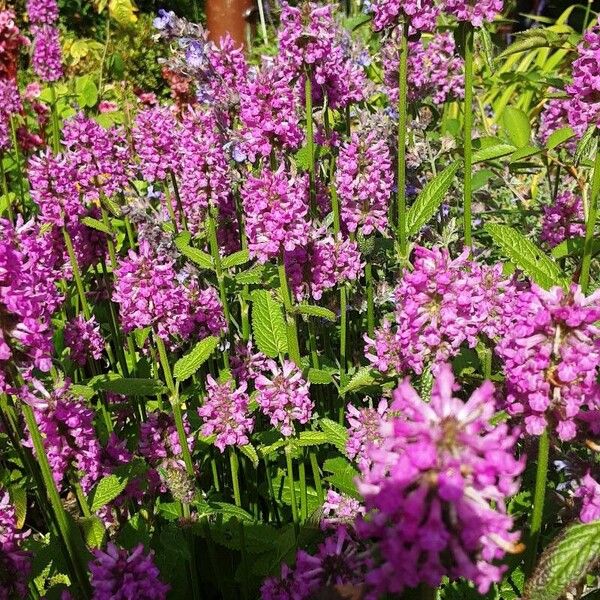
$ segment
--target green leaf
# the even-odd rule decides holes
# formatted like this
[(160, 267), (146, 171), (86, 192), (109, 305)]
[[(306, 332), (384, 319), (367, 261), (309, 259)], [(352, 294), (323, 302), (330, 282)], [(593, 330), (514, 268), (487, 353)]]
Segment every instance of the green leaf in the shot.
[(113, 474), (111, 474), (102, 478), (96, 486), (92, 490), (89, 495), (88, 500), (92, 512), (95, 512), (119, 496), (125, 488), (127, 484), (127, 479), (120, 478)]
[(80, 219), (83, 224), (91, 228), (102, 232), (109, 235), (112, 233), (109, 227), (102, 222), (98, 220), (91, 217), (84, 217)]
[(248, 285), (257, 284), (261, 283), (263, 275), (265, 271), (265, 265), (256, 264), (249, 269), (235, 274), (234, 277), (236, 282), (243, 285)]
[(213, 268), (213, 264), (212, 257), (204, 251), (191, 247), (189, 244), (191, 237), (190, 232), (181, 232), (175, 239), (175, 245), (182, 255), (189, 259), (202, 268), (212, 270)]
[(87, 546), (91, 548), (100, 548), (103, 542), (106, 530), (101, 520), (96, 516), (81, 518), (80, 523)]
[(302, 304), (295, 307), (295, 311), (300, 314), (322, 318), (332, 321), (336, 321), (336, 316), (334, 312), (330, 310), (323, 307), (311, 305)]
[(98, 88), (90, 76), (86, 75), (77, 79), (75, 84), (75, 88), (78, 98), (78, 102), (81, 107), (94, 107), (98, 100)]
[(229, 503), (221, 502), (206, 502), (204, 499), (194, 502), (198, 509), (198, 518), (200, 519), (204, 516), (214, 514), (222, 514), (225, 520), (236, 518), (241, 521), (254, 521), (253, 516), (241, 508)]
[[(559, 259), (569, 256), (580, 256), (584, 248), (585, 238), (581, 237), (576, 237), (565, 240), (552, 249), (551, 253), (554, 258)], [(592, 255), (594, 255), (600, 251), (600, 239), (595, 239), (593, 242), (592, 251)]]
[(260, 351), (272, 358), (278, 357), (280, 353), (286, 353), (288, 349), (286, 329), (283, 312), (283, 308), (281, 304), (272, 298), (271, 294), (264, 290), (257, 290), (252, 295), (252, 328), (255, 342)]
[(226, 257), (222, 261), (222, 267), (226, 269), (242, 265), (250, 261), (249, 250), (245, 249), (234, 253)]
[(361, 367), (351, 378), (349, 382), (340, 391), (340, 395), (344, 396), (346, 394), (357, 390), (361, 388), (371, 386), (375, 382), (374, 371), (369, 367)]
[(474, 192), (484, 187), (488, 182), (494, 175), (493, 171), (489, 169), (481, 169), (473, 173), (472, 182), (472, 186)]
[(314, 368), (310, 368), (308, 372), (307, 379), (311, 384), (324, 385), (328, 384), (333, 383), (333, 378), (330, 372), (328, 371)]
[(95, 395), (96, 391), (90, 387), (86, 385), (76, 384), (71, 384), (69, 389), (73, 396), (80, 397), (84, 398), (85, 400), (89, 400)]
[(181, 507), (181, 503), (177, 502), (168, 502), (166, 503), (160, 503), (157, 508), (160, 515), (166, 520), (171, 521), (179, 519), (182, 515)]
[(521, 148), (529, 144), (531, 136), (531, 128), (527, 114), (523, 111), (517, 108), (511, 106), (507, 106), (502, 113), (502, 123), (505, 132), (512, 144), (518, 148)]
[(541, 153), (542, 149), (529, 145), (528, 145), (523, 147), (519, 148), (511, 155), (510, 160), (511, 164), (521, 161), (524, 159), (539, 153)]
[(324, 478), (341, 492), (355, 498), (361, 498), (356, 488), (355, 479), (359, 473), (348, 460), (342, 457), (335, 458), (326, 460), (323, 466), (323, 470), (332, 474)]
[(184, 381), (193, 375), (198, 369), (211, 355), (217, 347), (219, 342), (219, 338), (212, 336), (208, 336), (196, 344), (194, 348), (176, 362), (173, 371), (174, 377), (180, 382)]
[(252, 463), (255, 469), (258, 467), (259, 461), (259, 457), (255, 448), (251, 443), (238, 447), (241, 453), (245, 455)]
[(348, 433), (345, 427), (337, 422), (327, 418), (323, 418), (318, 422), (321, 428), (327, 435), (328, 442), (336, 447), (342, 454), (346, 454), (346, 448), (348, 437)]
[(598, 127), (594, 124), (589, 127), (578, 143), (574, 158), (575, 165), (581, 163), (583, 160), (588, 159), (594, 156), (598, 148), (596, 132)]
[(574, 524), (566, 527), (543, 552), (531, 577), (526, 584), (522, 600), (557, 600), (563, 597), (568, 590), (574, 588), (592, 569), (597, 563), (600, 558), (600, 522), (596, 521), (588, 524)]
[(517, 148), (513, 145), (501, 143), (488, 146), (477, 151), (473, 155), (472, 160), (473, 164), (493, 160), (513, 153)]
[(162, 382), (153, 379), (137, 378), (125, 378), (115, 373), (107, 373), (109, 374), (99, 375), (92, 378), (87, 382), (87, 385), (97, 391), (100, 390), (109, 391), (128, 396), (153, 396), (159, 394), (164, 393), (166, 389)]
[(21, 529), (25, 522), (27, 511), (27, 494), (25, 488), (20, 486), (12, 486), (9, 490), (10, 499), (15, 511), (16, 521), (16, 528)]
[(297, 438), (292, 441), (297, 446), (303, 447), (308, 446), (314, 446), (323, 444), (328, 442), (328, 437), (326, 433), (318, 431), (302, 431)]
[(490, 33), (487, 28), (481, 27), (476, 29), (478, 35), (483, 49), (483, 53), (486, 63), (486, 64), (490, 71), (494, 72), (495, 69), (494, 64), (494, 46), (491, 37)]
[(555, 148), (570, 139), (575, 135), (573, 131), (570, 127), (566, 127), (553, 132), (548, 138), (546, 142), (546, 149), (550, 150)]
[(564, 283), (558, 265), (531, 241), (519, 232), (509, 226), (489, 223), (484, 227), (491, 236), (502, 252), (515, 266), (519, 267), (537, 283), (546, 290), (554, 285), (560, 285)]
[(427, 222), (428, 222), (438, 209), (451, 186), (455, 175), (460, 165), (458, 161), (447, 167), (433, 179), (426, 184), (407, 213), (407, 230), (409, 235), (416, 235)]

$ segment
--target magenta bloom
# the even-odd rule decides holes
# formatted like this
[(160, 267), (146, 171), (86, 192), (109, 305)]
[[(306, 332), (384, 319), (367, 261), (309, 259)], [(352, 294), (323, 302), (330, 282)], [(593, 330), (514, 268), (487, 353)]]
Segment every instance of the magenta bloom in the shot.
[(32, 62), (34, 71), (39, 78), (47, 82), (54, 82), (60, 79), (64, 75), (62, 64), (62, 53), (58, 29), (51, 25), (36, 25), (30, 29), (34, 35)]
[(303, 378), (300, 369), (291, 361), (285, 360), (281, 369), (274, 360), (270, 360), (268, 364), (273, 379), (269, 379), (264, 375), (259, 375), (254, 382), (258, 394), (256, 399), (261, 410), (270, 420), (271, 425), (278, 428), (285, 437), (294, 435), (294, 420), (304, 425), (311, 418), (314, 405), (310, 398), (309, 385)]
[(421, 583), (437, 587), (444, 576), (465, 578), (474, 582), (480, 593), (485, 594), (492, 583), (500, 581), (505, 568), (496, 564), (507, 552), (515, 549), (520, 534), (511, 532), (513, 522), (506, 512), (505, 499), (519, 490), (517, 478), (525, 464), (513, 456), (518, 433), (511, 433), (505, 423), (493, 427), (489, 422), (495, 412), (494, 387), (487, 381), (465, 402), (453, 396), (456, 386), (450, 367), (444, 364), (439, 370), (429, 402), (423, 401), (406, 379), (394, 393), (391, 408), (397, 415), (381, 427), (382, 442), (370, 450), (371, 465), (363, 470), (358, 487), (365, 500), (368, 517), (358, 524), (359, 535), (377, 540), (377, 554), (380, 564), (366, 576), (375, 593), (400, 593), (407, 587), (416, 587)]
[(585, 235), (584, 214), (582, 201), (580, 197), (569, 191), (565, 191), (557, 196), (554, 204), (544, 207), (544, 212), (542, 226), (541, 239), (551, 247), (555, 247), (565, 240)]
[[(408, 90), (409, 100), (415, 101), (430, 97), (434, 105), (441, 105), (449, 99), (463, 98), (464, 94), (463, 73), (463, 60), (456, 54), (454, 38), (450, 32), (435, 33), (427, 43), (422, 39), (409, 42), (408, 67), (408, 79), (410, 83)], [(398, 103), (399, 42), (396, 34), (391, 36), (390, 40), (383, 46), (382, 55), (386, 89), (391, 103)]]
[[(39, 382), (34, 382), (34, 388), (37, 393), (25, 392), (22, 398), (33, 406), (35, 417), (44, 440), (44, 446), (56, 484), (60, 489), (69, 471), (79, 475), (79, 480), (83, 489), (87, 494), (102, 475), (100, 446), (93, 425), (95, 413), (85, 405), (83, 399), (73, 396), (68, 382), (48, 393)], [(27, 446), (32, 446), (31, 440), (27, 440)]]
[(0, 491), (0, 600), (25, 599), (28, 595), (28, 581), (32, 568), (32, 554), (20, 549), (21, 541), (28, 536), (29, 532), (18, 532), (17, 527), (17, 521), (15, 508), (10, 502), (8, 491)]
[(588, 523), (600, 520), (600, 484), (588, 473), (581, 479), (579, 487), (576, 490), (574, 496), (580, 499), (581, 503), (581, 507), (579, 517), (582, 523)]
[(241, 192), (245, 214), (249, 249), (252, 256), (257, 258), (259, 262), (264, 263), (273, 258), (277, 258), (285, 251), (291, 251), (306, 244), (309, 236), (310, 226), (308, 219), (308, 181), (306, 176), (291, 177), (282, 166), (274, 172), (269, 169), (263, 169), (259, 177), (249, 176)]
[(132, 132), (136, 152), (140, 159), (140, 169), (145, 180), (151, 182), (164, 180), (170, 171), (174, 172), (178, 165), (179, 127), (173, 112), (170, 108), (157, 106), (140, 111), (136, 117)]
[(59, 10), (56, 0), (27, 0), (26, 7), (30, 24), (39, 25), (43, 24), (50, 25), (54, 24), (58, 20), (59, 14)]
[(79, 315), (65, 325), (64, 334), (65, 345), (70, 348), (71, 354), (71, 359), (80, 366), (84, 366), (90, 357), (96, 360), (100, 359), (104, 350), (104, 340), (100, 332), (100, 328), (93, 315), (87, 322), (82, 315)]
[(240, 341), (235, 345), (235, 349), (230, 358), (232, 373), (235, 379), (239, 382), (244, 382), (249, 383), (254, 381), (258, 375), (268, 370), (268, 358), (261, 352), (254, 352), (253, 345), (249, 340), (247, 343)]
[(492, 22), (503, 9), (503, 0), (480, 0), (473, 2), (470, 0), (444, 0), (444, 11), (454, 16), (460, 21), (470, 21), (473, 26), (480, 27), (486, 22)]
[(210, 436), (216, 433), (215, 446), (223, 453), (226, 446), (243, 446), (249, 443), (248, 434), (252, 431), (254, 424), (254, 418), (248, 416), (248, 410), (249, 398), (246, 392), (247, 386), (246, 382), (242, 382), (237, 389), (231, 380), (221, 385), (208, 374), (206, 381), (207, 393), (207, 401), (197, 410), (204, 423), (201, 432), (203, 436)]
[(0, 104), (4, 108), (0, 113), (0, 150), (5, 151), (10, 150), (12, 143), (10, 129), (10, 123), (11, 115), (19, 113), (22, 109), (22, 104), (18, 88), (15, 81), (10, 79), (4, 80), (0, 79)]
[(49, 148), (45, 151), (30, 159), (28, 173), (32, 198), (39, 207), (42, 221), (56, 225), (60, 227), (69, 222), (75, 221), (85, 213), (85, 207), (79, 196), (79, 191), (77, 187), (76, 169), (67, 159), (64, 154), (53, 154)]
[[(546, 102), (540, 116), (540, 122), (538, 132), (538, 138), (542, 144), (546, 144), (549, 138), (552, 133), (569, 126), (568, 116), (571, 99), (561, 98), (552, 98)], [(570, 152), (574, 152), (576, 148), (576, 140), (572, 139), (565, 144)]]
[(348, 429), (348, 438), (346, 446), (346, 454), (350, 459), (355, 460), (361, 469), (366, 469), (371, 465), (370, 452), (370, 448), (379, 446), (382, 439), (381, 430), (382, 424), (388, 420), (388, 404), (386, 400), (381, 400), (376, 408), (362, 408), (358, 409), (351, 404), (347, 404), (347, 411), (346, 418), (349, 424)]
[[(534, 285), (531, 290), (519, 293), (512, 318), (496, 350), (503, 360), (507, 387), (506, 408), (511, 415), (524, 415), (527, 433), (540, 435), (548, 425), (555, 429), (561, 441), (573, 439), (577, 432), (576, 418), (585, 418), (586, 409), (595, 410), (599, 408), (600, 389), (597, 381), (600, 364), (599, 328), (596, 323), (600, 318), (600, 290), (586, 298), (574, 283), (568, 293), (558, 286), (546, 291)], [(597, 432), (598, 421), (591, 427)]]
[(353, 527), (358, 516), (364, 514), (364, 508), (358, 500), (330, 489), (327, 493), (326, 499), (323, 505), (323, 513), (320, 524), (322, 529), (337, 529), (341, 526)]
[(373, 28), (378, 31), (388, 27), (396, 26), (402, 16), (407, 17), (413, 30), (422, 31), (431, 31), (436, 27), (437, 18), (440, 13), (440, 8), (436, 6), (433, 0), (376, 0), (370, 4), (374, 13), (373, 24)]
[(344, 225), (351, 233), (358, 232), (364, 235), (368, 235), (377, 230), (386, 235), (387, 229), (387, 214), (393, 186), (393, 171), (389, 149), (384, 141), (377, 139), (375, 132), (371, 132), (362, 139), (355, 133), (351, 135), (351, 140), (340, 149), (336, 175), (336, 186), (341, 206), (341, 217)]
[(159, 580), (160, 573), (153, 561), (153, 552), (145, 554), (143, 545), (139, 544), (130, 552), (119, 548), (110, 541), (105, 552), (98, 549), (93, 551), (94, 558), (89, 564), (93, 594), (93, 600), (131, 600), (135, 599), (160, 600), (165, 600), (170, 587)]

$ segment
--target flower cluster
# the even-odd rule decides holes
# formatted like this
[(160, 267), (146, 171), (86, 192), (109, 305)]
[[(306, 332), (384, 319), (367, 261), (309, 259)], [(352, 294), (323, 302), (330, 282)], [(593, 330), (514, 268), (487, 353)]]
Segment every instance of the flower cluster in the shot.
[(120, 548), (109, 541), (106, 551), (94, 550), (94, 559), (88, 564), (92, 576), (91, 580), (94, 600), (129, 600), (135, 598), (144, 598), (148, 600), (165, 600), (170, 587), (160, 580), (160, 574), (153, 561), (153, 554), (145, 552), (143, 545), (139, 544), (130, 552)]
[(254, 352), (252, 342), (248, 341), (247, 343), (240, 341), (235, 345), (235, 349), (230, 358), (232, 373), (235, 379), (239, 382), (244, 382), (249, 383), (254, 381), (258, 375), (268, 370), (268, 358), (261, 352)]
[(34, 35), (32, 61), (34, 71), (39, 78), (47, 82), (54, 82), (63, 77), (62, 54), (59, 32), (54, 25), (43, 24), (32, 26), (31, 30)]
[(357, 518), (364, 513), (364, 508), (358, 500), (330, 489), (327, 494), (323, 507), (323, 512), (320, 525), (322, 529), (336, 529), (341, 525), (352, 527)]
[(370, 3), (370, 8), (374, 14), (373, 22), (373, 26), (376, 31), (395, 26), (401, 17), (407, 18), (413, 30), (422, 31), (432, 31), (435, 27), (440, 10), (433, 0), (376, 0)]
[(64, 340), (66, 345), (70, 350), (72, 360), (81, 366), (85, 365), (89, 357), (97, 360), (101, 358), (104, 348), (104, 341), (100, 332), (100, 328), (93, 315), (87, 322), (82, 315), (78, 315), (65, 325), (64, 334)]
[(310, 226), (308, 219), (308, 182), (306, 176), (291, 177), (282, 166), (276, 171), (264, 168), (259, 177), (249, 176), (241, 192), (246, 221), (248, 244), (251, 255), (257, 258), (260, 263), (264, 263), (271, 259), (280, 257), (284, 251), (291, 251), (306, 244), (309, 236)]
[(268, 363), (271, 379), (261, 373), (255, 380), (255, 386), (258, 393), (256, 399), (261, 410), (270, 420), (271, 425), (278, 428), (284, 436), (291, 436), (294, 432), (294, 421), (303, 424), (307, 423), (311, 417), (314, 406), (309, 393), (309, 384), (303, 379), (301, 370), (292, 362), (286, 359), (281, 368), (271, 359)]
[(370, 455), (370, 449), (379, 445), (382, 439), (381, 432), (382, 425), (388, 420), (388, 402), (385, 400), (381, 400), (376, 408), (367, 407), (358, 409), (353, 404), (348, 404), (346, 418), (349, 424), (348, 431), (348, 437), (346, 445), (346, 455), (357, 463), (361, 469), (366, 469), (371, 464)]
[[(558, 287), (546, 291), (534, 285), (531, 290), (521, 292), (517, 297), (512, 319), (496, 349), (503, 361), (506, 380), (506, 408), (511, 415), (523, 415), (527, 432), (539, 436), (547, 426), (555, 428), (560, 440), (570, 440), (577, 434), (577, 418), (587, 419), (585, 409), (597, 410), (600, 390), (597, 378), (600, 371), (600, 347), (598, 343), (599, 330), (596, 324), (600, 317), (600, 291), (586, 298), (577, 285), (572, 285), (568, 292)], [(596, 419), (590, 424), (594, 430), (599, 431)]]
[(469, 22), (475, 27), (482, 27), (485, 22), (492, 22), (503, 9), (504, 4), (503, 0), (479, 0), (475, 3), (470, 0), (444, 0), (444, 11), (449, 14), (454, 16), (460, 21), (465, 21)]
[(59, 16), (59, 10), (56, 0), (27, 0), (26, 7), (28, 16), (31, 24), (42, 25), (42, 24), (51, 25), (57, 21)]
[(340, 150), (336, 175), (336, 186), (341, 206), (341, 216), (344, 226), (352, 233), (359, 232), (364, 235), (368, 235), (377, 230), (385, 234), (387, 226), (387, 215), (393, 184), (393, 171), (390, 153), (385, 141), (378, 139), (373, 131), (362, 138), (355, 132), (350, 139)]
[(0, 80), (16, 80), (19, 53), (20, 49), (29, 42), (21, 33), (17, 25), (15, 13), (11, 10), (0, 10)]
[(600, 520), (600, 484), (588, 473), (580, 480), (579, 485), (575, 491), (574, 496), (580, 500), (581, 504), (579, 517), (582, 523), (588, 523)]
[(437, 587), (443, 577), (465, 577), (475, 583), (480, 593), (486, 593), (492, 583), (499, 581), (505, 568), (494, 563), (516, 547), (519, 535), (511, 532), (513, 519), (507, 515), (504, 499), (518, 490), (518, 477), (525, 465), (513, 457), (517, 433), (509, 431), (506, 424), (493, 426), (489, 423), (495, 412), (494, 387), (488, 381), (475, 391), (466, 403), (453, 395), (457, 388), (449, 365), (440, 366), (429, 402), (424, 402), (406, 379), (394, 392), (391, 409), (397, 415), (381, 427), (382, 441), (369, 450), (370, 466), (363, 468), (358, 487), (365, 500), (367, 515), (358, 525), (359, 535), (377, 540), (377, 552), (380, 562), (367, 576), (367, 581), (376, 593), (400, 593), (407, 587), (416, 587), (421, 583)]
[[(569, 126), (568, 116), (570, 99), (562, 98), (552, 98), (546, 102), (540, 116), (540, 121), (538, 131), (538, 138), (542, 144), (546, 144), (553, 133)], [(572, 140), (567, 143), (568, 151), (574, 151), (576, 147), (576, 141)]]
[(254, 424), (254, 419), (248, 416), (248, 410), (249, 398), (246, 392), (247, 386), (246, 382), (242, 382), (239, 387), (235, 389), (235, 384), (231, 381), (219, 383), (208, 374), (206, 381), (207, 393), (207, 400), (198, 410), (198, 414), (203, 419), (202, 435), (209, 436), (216, 434), (215, 445), (223, 453), (226, 446), (243, 446), (249, 443), (248, 434), (252, 431)]
[(584, 217), (583, 204), (581, 198), (570, 191), (566, 191), (557, 196), (554, 203), (545, 207), (542, 224), (541, 239), (551, 247), (554, 247), (566, 240), (585, 235)]

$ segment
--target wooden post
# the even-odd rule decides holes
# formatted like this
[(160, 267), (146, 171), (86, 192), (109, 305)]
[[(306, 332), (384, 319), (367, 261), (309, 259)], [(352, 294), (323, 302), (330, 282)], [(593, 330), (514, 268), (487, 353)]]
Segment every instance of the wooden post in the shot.
[(207, 28), (209, 33), (209, 37), (212, 41), (217, 42), (228, 32), (236, 44), (247, 46), (250, 30), (255, 19), (254, 14), (256, 10), (254, 0), (207, 0), (206, 5)]

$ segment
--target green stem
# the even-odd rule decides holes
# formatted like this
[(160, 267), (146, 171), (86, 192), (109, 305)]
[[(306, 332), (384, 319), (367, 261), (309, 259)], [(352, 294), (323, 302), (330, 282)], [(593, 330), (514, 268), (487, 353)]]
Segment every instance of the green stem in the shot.
[(306, 482), (306, 473), (304, 461), (302, 458), (299, 463), (299, 476), (300, 492), (301, 522), (305, 522), (308, 517), (308, 498)]
[(239, 461), (234, 447), (229, 447), (229, 456), (231, 473), (233, 488), (235, 505), (238, 507), (241, 507), (241, 498), (239, 482)]
[(109, 233), (106, 238), (109, 252), (109, 256), (113, 272), (117, 267), (116, 253), (114, 243), (114, 234), (111, 223), (109, 219), (108, 212), (101, 202), (101, 209), (102, 221), (106, 228), (108, 229)]
[(293, 311), (291, 296), (288, 284), (286, 271), (282, 252), (279, 258), (278, 265), (278, 269), (280, 284), (280, 288), (285, 310), (289, 351), (290, 358), (301, 368), (301, 357), (299, 347), (296, 318)]
[(216, 492), (220, 492), (220, 485), (218, 473), (217, 468), (217, 462), (216, 460), (213, 456), (211, 459), (211, 470), (213, 482), (214, 487)]
[(269, 467), (268, 457), (263, 459), (267, 481), (269, 493), (269, 497), (271, 501), (273, 512), (275, 519), (278, 524), (280, 523), (280, 517), (277, 502), (275, 496), (273, 484), (270, 470)]
[(310, 192), (310, 206), (312, 216), (316, 215), (315, 188), (315, 167), (314, 144), (314, 128), (313, 117), (312, 94), (312, 84), (309, 70), (305, 74), (305, 103), (306, 115), (307, 137), (307, 144), (309, 156), (309, 170)]
[(268, 44), (268, 38), (266, 25), (264, 9), (263, 0), (258, 0), (257, 5), (258, 3), (259, 16), (260, 22), (261, 34), (263, 39), (263, 43), (266, 47)]
[(14, 115), (10, 115), (10, 124), (11, 136), (14, 153), (14, 157), (16, 168), (17, 176), (21, 205), (24, 209), (25, 203), (24, 194), (23, 175), (21, 163), (21, 158), (18, 141), (16, 124)]
[(322, 484), (319, 467), (317, 459), (316, 454), (313, 449), (309, 453), (310, 460), (312, 473), (316, 491), (319, 505), (322, 505), (324, 501), (324, 496)]
[(409, 21), (405, 20), (402, 27), (401, 34), (400, 48), (398, 112), (397, 153), (398, 157), (397, 172), (397, 233), (400, 253), (403, 257), (406, 253), (407, 247), (406, 212), (406, 169), (405, 165), (406, 149), (407, 111), (407, 81), (408, 59), (408, 39)]
[(175, 234), (179, 234), (179, 229), (176, 216), (174, 210), (172, 198), (171, 193), (169, 186), (168, 181), (165, 181), (163, 187), (165, 195), (165, 202), (167, 206), (167, 210), (171, 219), (174, 228)]
[(292, 447), (290, 443), (285, 447), (286, 462), (289, 488), (293, 521), (296, 526), (299, 522), (299, 519), (295, 488), (292, 455)]
[(4, 155), (2, 152), (0, 155), (0, 177), (2, 188), (2, 194), (6, 200), (7, 206), (7, 211), (10, 222), (13, 223), (14, 221), (14, 217), (11, 200), (10, 201), (8, 186), (4, 164)]
[(464, 57), (465, 68), (464, 120), (464, 207), (464, 242), (466, 247), (471, 248), (472, 244), (472, 139), (473, 117), (472, 107), (473, 101), (473, 49), (474, 31), (473, 26), (469, 23), (464, 23)]
[(526, 573), (530, 575), (534, 566), (537, 552), (537, 548), (543, 520), (543, 512), (544, 508), (547, 476), (550, 444), (548, 429), (546, 428), (539, 438), (537, 465), (534, 496), (530, 530), (530, 538), (527, 558)]
[(174, 383), (170, 365), (163, 340), (157, 335), (155, 335), (155, 341), (159, 353), (159, 357), (166, 383), (171, 395), (171, 403), (173, 410), (174, 419), (183, 456), (184, 461), (188, 475), (193, 478), (194, 476), (194, 469), (183, 422), (183, 418), (179, 396), (177, 388)]
[(597, 219), (598, 205), (600, 198), (600, 151), (598, 151), (595, 158), (593, 176), (586, 223), (586, 229), (580, 278), (580, 283), (583, 293), (587, 293), (590, 281), (590, 271), (594, 238), (595, 228)]
[(65, 243), (77, 289), (82, 308), (83, 313), (86, 320), (91, 319), (91, 311), (85, 295), (85, 291), (79, 267), (70, 235), (66, 227), (63, 226), (62, 230)]
[[(208, 228), (210, 248), (219, 288), (219, 292), (224, 314), (228, 329), (231, 333), (231, 323), (224, 276), (217, 238), (215, 208), (211, 206), (208, 211)], [(222, 352), (225, 368), (229, 370), (229, 354), (226, 348)]]
[(320, 368), (319, 353), (318, 353), (316, 337), (316, 330), (315, 325), (312, 319), (309, 319), (308, 322), (309, 338), (309, 342), (311, 358), (311, 363), (313, 368), (318, 369)]
[(84, 598), (89, 598), (89, 587), (85, 557), (81, 555), (78, 549), (85, 546), (82, 539), (76, 539), (80, 536), (78, 530), (70, 525), (57, 488), (48, 460), (43, 443), (42, 437), (32, 409), (28, 404), (22, 404), (22, 412), (29, 431), (48, 497), (62, 538), (74, 570), (75, 578), (82, 590)]
[(367, 295), (367, 333), (370, 338), (374, 338), (374, 296), (373, 285), (372, 266), (370, 262), (367, 262), (365, 268), (366, 287)]
[(181, 199), (178, 186), (176, 177), (173, 171), (169, 171), (170, 177), (172, 184), (177, 206), (181, 217), (181, 221), (183, 225), (184, 230), (188, 230), (187, 220)]
[(58, 153), (60, 149), (60, 132), (58, 115), (57, 108), (57, 101), (56, 90), (54, 84), (50, 84), (51, 102), (51, 112), (52, 134), (53, 149), (54, 153)]
[(585, 33), (586, 30), (589, 22), (589, 19), (591, 12), (593, 1), (594, 0), (587, 0), (586, 12), (585, 13), (583, 21), (582, 33)]

